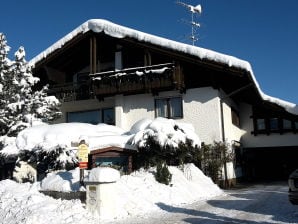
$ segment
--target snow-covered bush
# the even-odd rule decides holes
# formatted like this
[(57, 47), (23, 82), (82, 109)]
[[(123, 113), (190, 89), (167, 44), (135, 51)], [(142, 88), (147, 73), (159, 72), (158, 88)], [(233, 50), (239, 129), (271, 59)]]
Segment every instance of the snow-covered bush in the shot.
[(13, 172), (13, 179), (20, 183), (29, 182), (33, 183), (34, 182), (37, 180), (37, 172), (35, 168), (26, 162), (22, 161), (20, 161)]
[(157, 182), (162, 183), (166, 185), (169, 185), (172, 179), (172, 175), (169, 170), (166, 164), (165, 163), (163, 164), (159, 163), (158, 165), (157, 163), (155, 177), (156, 181), (159, 181)]
[(24, 150), (20, 151), (19, 156), (18, 158), (19, 162), (26, 161), (30, 164), (36, 167), (38, 174), (42, 176), (43, 175), (51, 171), (56, 170), (64, 170), (62, 169), (69, 170), (73, 169), (77, 166), (78, 162), (78, 161), (75, 154), (72, 150), (68, 149), (64, 146), (59, 145), (46, 150), (45, 149), (41, 147), (37, 147), (30, 151), (28, 150)]
[(167, 170), (167, 165), (180, 165), (191, 162), (197, 164), (199, 150), (199, 144), (200, 142), (198, 137), (190, 126), (186, 124), (182, 124), (170, 119), (158, 118), (150, 122), (146, 120), (138, 126), (143, 127), (139, 131), (134, 125), (133, 127), (137, 132), (134, 137), (135, 143), (138, 148), (138, 152), (135, 156), (134, 160), (135, 170), (143, 167), (147, 169), (150, 167), (157, 166), (157, 171), (155, 176), (159, 182), (169, 184), (171, 178)]

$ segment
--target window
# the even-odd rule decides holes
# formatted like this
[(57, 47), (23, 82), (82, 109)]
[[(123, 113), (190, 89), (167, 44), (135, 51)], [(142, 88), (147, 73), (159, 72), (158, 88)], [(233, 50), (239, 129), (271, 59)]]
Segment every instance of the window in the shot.
[(288, 130), (292, 129), (292, 121), (285, 119), (283, 119), (283, 129)]
[(102, 119), (103, 123), (109, 124), (111, 125), (115, 125), (115, 113), (113, 108), (109, 108), (107, 109), (103, 109), (102, 112)]
[(100, 110), (95, 110), (91, 111), (87, 111), (73, 112), (68, 112), (67, 115), (67, 122), (71, 123), (72, 122), (79, 122), (84, 123), (97, 124), (101, 122), (100, 117)]
[(279, 130), (279, 124), (278, 126), (279, 121), (278, 123), (278, 118), (270, 118), (269, 121), (270, 126), (270, 130)]
[(236, 110), (232, 108), (231, 110), (232, 124), (233, 124), (238, 127), (240, 127), (240, 121), (239, 114)]
[(67, 115), (67, 121), (68, 123), (75, 122), (88, 123), (93, 124), (104, 123), (114, 125), (115, 123), (115, 115), (114, 108), (106, 108), (108, 109), (96, 110), (85, 111), (73, 112), (68, 112)]
[(258, 119), (256, 120), (257, 126), (257, 130), (265, 130), (266, 128), (265, 119)]
[(175, 118), (181, 118), (183, 117), (182, 98), (180, 97), (173, 97), (171, 98), (166, 98), (156, 99), (155, 102), (155, 115), (156, 117)]
[(296, 130), (298, 130), (298, 122), (296, 121), (295, 120), (294, 125)]

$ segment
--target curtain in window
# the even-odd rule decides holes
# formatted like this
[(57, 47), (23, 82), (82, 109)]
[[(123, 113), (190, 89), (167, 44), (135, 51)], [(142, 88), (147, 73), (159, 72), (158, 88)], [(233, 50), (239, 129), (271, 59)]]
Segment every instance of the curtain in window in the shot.
[(180, 97), (178, 99), (178, 97), (176, 98), (171, 98), (169, 99), (169, 103), (170, 117), (174, 118), (177, 117), (182, 117), (182, 107), (181, 102), (182, 104), (181, 100), (182, 101)]
[(156, 102), (156, 117), (167, 117), (167, 100), (165, 99), (157, 99)]

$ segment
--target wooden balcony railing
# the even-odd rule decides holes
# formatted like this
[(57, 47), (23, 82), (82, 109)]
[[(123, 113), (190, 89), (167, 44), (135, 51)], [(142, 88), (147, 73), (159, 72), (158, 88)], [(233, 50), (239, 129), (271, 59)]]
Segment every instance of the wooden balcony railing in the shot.
[(140, 67), (124, 69), (119, 71), (111, 71), (98, 73), (90, 75), (92, 82), (93, 90), (95, 95), (100, 96), (118, 94), (130, 94), (142, 92), (154, 92), (169, 89), (177, 88), (182, 85), (181, 80), (180, 66), (178, 66), (173, 63), (168, 63), (162, 64)]
[(163, 90), (169, 90), (173, 89), (184, 90), (184, 79), (179, 64), (169, 63), (165, 64), (161, 64), (149, 66), (130, 68), (117, 71), (110, 71), (87, 75), (83, 80), (78, 80), (78, 82), (73, 82), (50, 86), (49, 90), (49, 94), (54, 95), (63, 102), (69, 101), (82, 100), (93, 98), (96, 96), (101, 97), (117, 94), (130, 94), (148, 92), (157, 92)]
[(93, 92), (90, 83), (90, 81), (86, 81), (82, 82), (73, 82), (62, 84), (50, 86), (49, 89), (48, 94), (56, 96), (60, 101), (64, 102), (80, 100), (88, 100), (86, 99), (94, 98)]

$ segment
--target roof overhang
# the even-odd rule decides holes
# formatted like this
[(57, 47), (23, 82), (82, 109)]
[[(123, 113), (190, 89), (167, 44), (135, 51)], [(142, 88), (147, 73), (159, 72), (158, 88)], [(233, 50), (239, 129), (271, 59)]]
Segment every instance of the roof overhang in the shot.
[(30, 64), (34, 67), (56, 52), (63, 48), (67, 44), (79, 39), (79, 37), (91, 31), (95, 33), (103, 33), (108, 36), (115, 38), (122, 39), (126, 38), (140, 43), (150, 44), (166, 51), (170, 51), (191, 59), (196, 62), (206, 64), (216, 68), (229, 70), (235, 72), (240, 72), (245, 74), (253, 85), (254, 89), (262, 100), (271, 104), (274, 104), (285, 109), (289, 113), (298, 115), (298, 109), (297, 105), (265, 94), (261, 89), (255, 77), (250, 63), (232, 56), (227, 55), (210, 50), (186, 44), (149, 34), (129, 28), (115, 24), (106, 20), (98, 19), (93, 19), (87, 21), (62, 38), (44, 51), (39, 54), (30, 61)]

